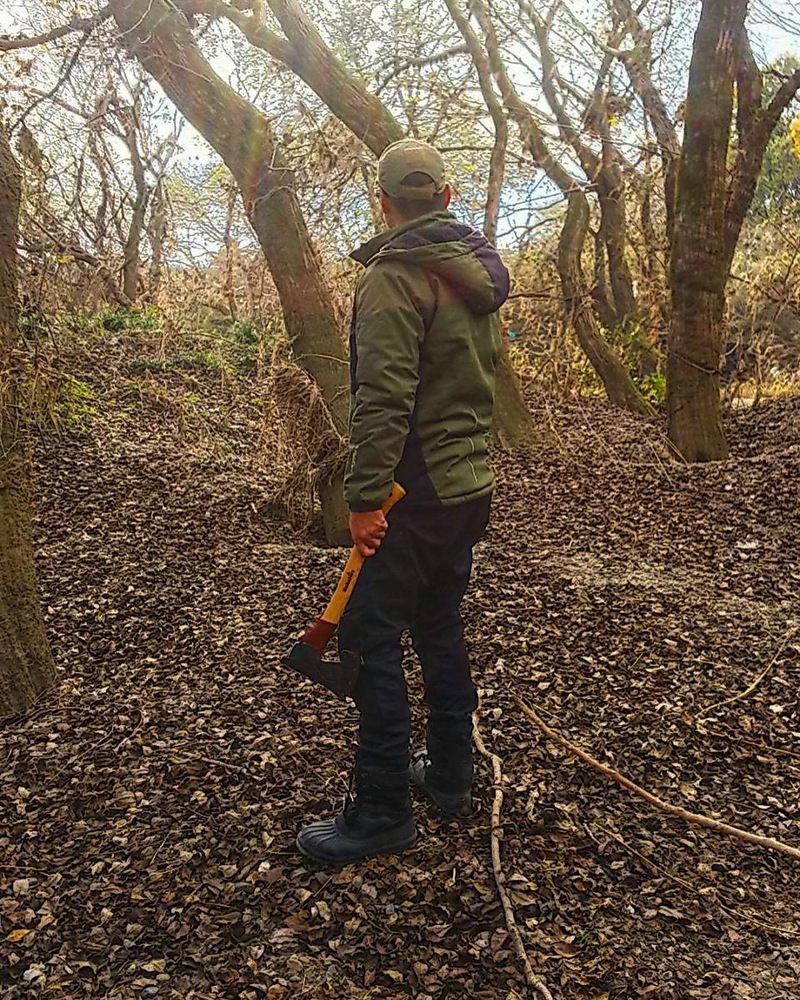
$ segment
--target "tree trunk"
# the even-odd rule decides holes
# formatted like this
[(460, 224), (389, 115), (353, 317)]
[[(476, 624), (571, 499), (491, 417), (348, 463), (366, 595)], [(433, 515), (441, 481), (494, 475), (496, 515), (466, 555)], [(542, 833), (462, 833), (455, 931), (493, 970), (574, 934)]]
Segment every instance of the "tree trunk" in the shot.
[(238, 253), (238, 246), (233, 237), (233, 229), (237, 199), (236, 185), (231, 184), (227, 200), (225, 229), (223, 242), (225, 247), (224, 276), (223, 283), (227, 305), (232, 321), (236, 322), (238, 318), (238, 306), (237, 302), (235, 276)]
[(128, 234), (125, 242), (123, 268), (123, 294), (133, 303), (137, 300), (139, 292), (140, 254), (141, 242), (145, 227), (148, 203), (150, 194), (138, 145), (136, 126), (139, 109), (135, 105), (122, 116), (126, 121), (125, 137), (129, 152), (136, 191)]
[(618, 325), (635, 320), (638, 312), (631, 271), (626, 257), (627, 237), (627, 224), (624, 181), (618, 163), (604, 165), (596, 180), (601, 208), (601, 222), (600, 233), (607, 249), (610, 284)]
[(673, 309), (668, 351), (667, 378), (667, 404), (670, 439), (688, 462), (723, 460), (729, 455), (722, 425), (718, 371), (723, 336), (725, 295), (729, 258), (726, 237), (727, 171), (737, 54), (736, 42), (743, 30), (748, 0), (704, 0), (694, 43), (686, 105), (685, 135), (678, 174), (676, 215), (671, 274)]
[(493, 432), (498, 442), (506, 449), (523, 449), (531, 447), (537, 439), (536, 429), (532, 420), (530, 411), (524, 399), (518, 377), (511, 362), (505, 341), (503, 338), (501, 356), (497, 366), (493, 418)]
[(593, 306), (602, 326), (607, 330), (613, 329), (617, 321), (617, 316), (610, 299), (606, 266), (607, 256), (606, 246), (599, 229), (594, 235), (594, 285), (591, 290), (591, 294)]
[[(196, 45), (183, 14), (163, 0), (112, 0), (111, 7), (125, 44), (162, 87), (167, 95), (221, 156), (235, 178), (243, 197), (246, 213), (261, 246), (280, 297), (291, 348), (297, 362), (319, 386), (339, 434), (347, 435), (349, 401), (345, 387), (347, 364), (342, 336), (336, 323), (331, 296), (317, 253), (310, 239), (294, 187), (294, 178), (279, 148), (268, 119), (233, 90), (211, 68)], [(341, 544), (348, 536), (346, 523), (325, 515), (330, 544)]]
[(38, 695), (53, 682), (55, 670), (48, 643), (37, 587), (33, 551), (29, 466), (18, 411), (16, 350), (19, 340), (17, 321), (17, 230), (20, 195), (20, 176), (4, 127), (0, 121), (0, 718), (15, 715), (27, 709)]
[(160, 177), (154, 191), (152, 202), (150, 219), (148, 225), (148, 236), (151, 248), (151, 260), (148, 292), (151, 300), (156, 301), (160, 291), (163, 274), (163, 256), (164, 244), (167, 233), (167, 209), (163, 177)]
[(590, 215), (588, 202), (582, 190), (577, 188), (568, 195), (568, 208), (559, 241), (558, 267), (567, 314), (571, 320), (579, 343), (602, 381), (609, 400), (613, 405), (652, 417), (653, 409), (637, 390), (624, 366), (598, 329), (591, 303), (591, 297), (583, 274), (581, 261), (583, 248), (588, 233)]

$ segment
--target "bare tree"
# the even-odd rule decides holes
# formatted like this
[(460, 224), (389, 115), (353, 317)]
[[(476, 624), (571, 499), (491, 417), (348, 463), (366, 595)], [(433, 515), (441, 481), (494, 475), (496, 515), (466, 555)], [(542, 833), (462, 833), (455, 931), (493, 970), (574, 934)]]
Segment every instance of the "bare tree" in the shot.
[[(585, 188), (554, 155), (537, 115), (512, 83), (501, 48), (494, 23), (486, 6), (478, 0), (472, 4), (483, 34), (483, 43), (459, 11), (455, 0), (446, 1), (475, 61), (480, 64), (487, 58), (506, 109), (518, 126), (523, 147), (566, 199), (567, 208), (559, 242), (558, 267), (566, 314), (582, 347), (602, 381), (611, 403), (640, 413), (651, 414), (651, 408), (636, 387), (623, 364), (603, 337), (595, 318), (590, 291), (584, 274), (582, 257), (590, 226), (590, 206)], [(575, 145), (585, 156), (587, 170), (593, 170), (599, 165), (594, 156), (576, 136)], [(564, 114), (559, 124), (565, 135), (576, 135), (574, 128)], [(556, 94), (551, 91), (551, 99), (556, 107), (561, 107)]]
[[(16, 144), (28, 171), (23, 191), (21, 223), (22, 247), (28, 257), (38, 257), (37, 272), (45, 275), (66, 259), (99, 276), (109, 300), (128, 307), (145, 291), (144, 253), (150, 236), (151, 276), (157, 278), (161, 268), (160, 254), (169, 217), (164, 211), (164, 180), (179, 140), (181, 121), (174, 121), (172, 131), (160, 121), (163, 99), (156, 96), (147, 76), (130, 61), (125, 65), (113, 46), (82, 46), (83, 58), (58, 78), (58, 86), (47, 90), (28, 83), (29, 69), (17, 74), (10, 73), (2, 82), (17, 115)], [(47, 56), (39, 75), (46, 79), (52, 60)], [(43, 64), (39, 55), (33, 62)]]

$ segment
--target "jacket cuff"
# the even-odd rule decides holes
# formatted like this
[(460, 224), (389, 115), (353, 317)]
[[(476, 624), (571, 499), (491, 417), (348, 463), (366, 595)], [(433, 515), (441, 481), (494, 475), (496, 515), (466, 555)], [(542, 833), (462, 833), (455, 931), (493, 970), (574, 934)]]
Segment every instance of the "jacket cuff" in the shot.
[(370, 501), (365, 501), (361, 502), (350, 502), (348, 505), (350, 512), (355, 513), (371, 512), (380, 510), (382, 506), (382, 502)]

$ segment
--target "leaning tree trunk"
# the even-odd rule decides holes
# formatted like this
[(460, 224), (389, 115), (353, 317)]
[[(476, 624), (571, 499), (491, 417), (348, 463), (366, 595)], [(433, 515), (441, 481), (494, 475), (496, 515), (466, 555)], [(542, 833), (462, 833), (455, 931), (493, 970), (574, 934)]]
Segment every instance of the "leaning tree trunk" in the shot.
[(719, 383), (719, 363), (724, 331), (724, 309), (729, 257), (726, 241), (727, 170), (737, 56), (737, 43), (747, 10), (747, 0), (704, 0), (694, 44), (686, 104), (685, 136), (679, 166), (671, 280), (673, 306), (667, 365), (667, 404), (670, 439), (687, 462), (724, 460), (728, 450), (722, 425)]
[[(268, 119), (233, 90), (212, 69), (196, 45), (184, 15), (165, 0), (111, 0), (112, 13), (122, 33), (122, 39), (171, 100), (219, 154), (237, 181), (249, 220), (257, 236), (279, 294), (294, 359), (318, 385), (340, 435), (347, 435), (349, 404), (346, 388), (346, 357), (331, 298), (318, 255), (310, 239), (294, 185), (294, 178), (279, 148)], [(323, 483), (320, 492), (327, 539), (333, 544), (343, 544), (349, 539), (341, 473), (332, 482)]]
[(0, 121), (0, 718), (20, 713), (29, 707), (37, 696), (54, 680), (55, 670), (48, 643), (36, 582), (30, 512), (31, 505), (29, 467), (17, 405), (17, 361), (15, 357), (19, 339), (17, 320), (17, 268), (16, 245), (21, 182), (19, 170), (10, 148), (4, 126)]
[(582, 190), (577, 188), (566, 196), (568, 206), (559, 241), (558, 268), (567, 315), (571, 320), (578, 341), (604, 385), (609, 401), (616, 406), (649, 416), (653, 415), (652, 407), (636, 388), (623, 364), (598, 329), (589, 291), (582, 270), (582, 253), (589, 229), (590, 213), (588, 202)]

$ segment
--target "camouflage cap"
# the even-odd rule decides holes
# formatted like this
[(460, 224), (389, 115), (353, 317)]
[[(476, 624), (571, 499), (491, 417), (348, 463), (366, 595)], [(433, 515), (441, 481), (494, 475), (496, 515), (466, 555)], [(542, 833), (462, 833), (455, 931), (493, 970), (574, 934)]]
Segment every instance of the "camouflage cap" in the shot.
[[(445, 167), (441, 154), (430, 144), (415, 139), (407, 138), (394, 143), (385, 149), (378, 162), (378, 185), (389, 197), (419, 200), (427, 200), (442, 192), (446, 186)], [(421, 173), (430, 177), (430, 183), (422, 186), (411, 186), (404, 183), (407, 177), (415, 173)]]

